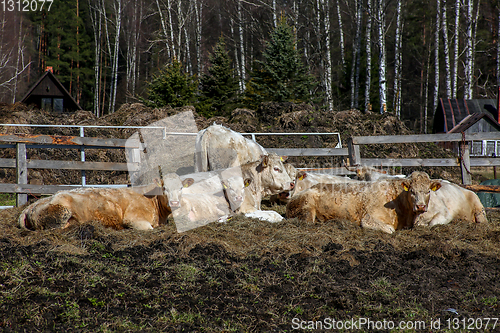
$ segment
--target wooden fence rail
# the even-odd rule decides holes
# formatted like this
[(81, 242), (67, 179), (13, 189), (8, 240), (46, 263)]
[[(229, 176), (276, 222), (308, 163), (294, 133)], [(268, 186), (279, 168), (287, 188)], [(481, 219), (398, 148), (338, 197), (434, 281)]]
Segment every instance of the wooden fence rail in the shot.
[[(460, 166), (462, 170), (462, 178), (463, 184), (467, 185), (471, 183), (470, 168), (481, 166), (500, 166), (500, 158), (470, 158), (469, 151), (471, 141), (490, 140), (500, 140), (500, 133), (495, 133), (456, 134), (404, 135), (384, 136), (356, 136), (349, 139), (347, 148), (265, 148), (269, 151), (288, 156), (344, 156), (349, 158), (351, 166), (358, 165), (389, 166), (416, 166), (433, 167), (437, 166), (450, 167)], [(0, 184), (0, 193), (17, 193), (17, 205), (23, 205), (27, 200), (27, 194), (52, 194), (60, 190), (70, 189), (76, 187), (65, 185), (35, 185), (27, 184), (28, 176), (28, 169), (34, 168), (41, 169), (55, 169), (78, 170), (128, 171), (138, 171), (140, 166), (140, 161), (136, 160), (132, 163), (39, 160), (27, 159), (26, 148), (54, 148), (89, 149), (128, 149), (130, 156), (138, 156), (137, 151), (142, 148), (140, 142), (135, 140), (84, 137), (22, 134), (0, 134), (0, 148), (16, 148), (16, 159), (0, 159), (0, 168), (16, 168), (17, 184)], [(462, 153), (458, 158), (435, 159), (407, 158), (403, 159), (361, 158), (360, 153), (360, 145), (383, 144), (416, 143), (416, 142), (458, 142)]]
[[(408, 135), (374, 136), (356, 136), (349, 139), (348, 144), (349, 157), (351, 165), (402, 166), (402, 167), (415, 166), (423, 166), (427, 167), (444, 166), (461, 166), (462, 182), (465, 185), (471, 185), (471, 176), (470, 167), (500, 166), (500, 158), (470, 158), (470, 147), (472, 141), (491, 140), (500, 140), (500, 132), (486, 132), (481, 133), (460, 134), (462, 133), (442, 134)], [(360, 158), (360, 145), (383, 144), (420, 143), (435, 143), (437, 142), (458, 142), (459, 146), (460, 156), (455, 159), (451, 158), (443, 159), (422, 159), (418, 158), (410, 159), (400, 159)]]

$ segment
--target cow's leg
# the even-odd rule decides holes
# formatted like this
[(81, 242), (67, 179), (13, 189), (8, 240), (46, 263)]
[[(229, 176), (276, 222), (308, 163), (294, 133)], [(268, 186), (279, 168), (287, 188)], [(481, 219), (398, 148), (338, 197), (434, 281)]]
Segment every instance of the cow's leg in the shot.
[(139, 230), (149, 230), (153, 229), (153, 228), (150, 222), (145, 220), (136, 220), (132, 221), (124, 221), (124, 224), (134, 229)]
[(395, 230), (393, 226), (389, 225), (378, 219), (373, 218), (370, 214), (366, 214), (361, 220), (361, 227), (369, 229), (380, 230), (390, 234), (392, 234)]

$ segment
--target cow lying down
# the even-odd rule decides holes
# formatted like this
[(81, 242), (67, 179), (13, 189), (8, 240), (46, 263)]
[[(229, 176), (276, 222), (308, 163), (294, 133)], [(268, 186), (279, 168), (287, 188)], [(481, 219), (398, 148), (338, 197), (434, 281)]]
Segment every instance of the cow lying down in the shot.
[(430, 199), (443, 188), (442, 198), (451, 198), (449, 193), (451, 186), (440, 180), (431, 180), (427, 174), (422, 172), (414, 172), (408, 178), (401, 180), (388, 179), (372, 182), (325, 184), (317, 184), (293, 197), (287, 206), (286, 215), (289, 218), (297, 217), (310, 222), (334, 219), (347, 219), (365, 228), (375, 229), (390, 233), (400, 229), (412, 227), (416, 224), (427, 225), (436, 224), (436, 221), (447, 223), (456, 218), (463, 218), (470, 221), (483, 222), (487, 220), (481, 202), (471, 201), (464, 195), (465, 201), (458, 203), (463, 207), (459, 209), (450, 204), (448, 214), (443, 218), (439, 216), (441, 212), (435, 213), (437, 202), (429, 203)]
[(131, 188), (120, 188), (116, 189), (104, 188), (83, 188), (67, 191), (61, 191), (49, 197), (43, 198), (31, 204), (22, 211), (18, 220), (20, 227), (32, 230), (38, 230), (56, 228), (65, 228), (72, 224), (81, 224), (99, 220), (104, 226), (119, 230), (126, 228), (145, 230), (154, 228), (165, 223), (173, 208), (179, 207), (181, 189), (193, 181), (189, 179), (182, 181), (175, 175), (165, 175), (164, 181), (163, 195), (153, 195), (149, 197)]

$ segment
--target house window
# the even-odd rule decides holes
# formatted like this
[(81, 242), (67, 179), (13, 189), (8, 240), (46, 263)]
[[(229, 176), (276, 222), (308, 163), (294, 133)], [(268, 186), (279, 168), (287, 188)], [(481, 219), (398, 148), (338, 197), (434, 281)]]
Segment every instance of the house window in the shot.
[(41, 101), (41, 109), (47, 111), (51, 111), (52, 109), (52, 98), (42, 98)]
[(53, 111), (56, 112), (63, 112), (63, 99), (61, 98), (54, 98), (53, 101)]

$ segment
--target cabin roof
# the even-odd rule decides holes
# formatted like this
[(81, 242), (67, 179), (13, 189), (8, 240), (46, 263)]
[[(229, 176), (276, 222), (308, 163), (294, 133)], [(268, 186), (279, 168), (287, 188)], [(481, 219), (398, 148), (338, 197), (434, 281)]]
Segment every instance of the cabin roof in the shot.
[[(447, 133), (461, 123), (465, 118), (477, 113), (483, 113), (490, 116), (489, 121), (491, 118), (497, 125), (498, 113), (496, 106), (495, 107), (497, 101), (493, 99), (472, 99), (468, 100), (462, 99), (452, 99), (440, 98), (439, 103), (434, 115), (433, 133)], [(468, 120), (471, 121), (476, 118), (473, 118)], [(478, 118), (477, 121), (483, 118)]]
[[(21, 102), (28, 104), (30, 103), (30, 97), (36, 96), (41, 97), (55, 97), (53, 96), (63, 97), (65, 101), (65, 108), (73, 110), (83, 110), (80, 106), (61, 83), (50, 70), (47, 70), (38, 80), (28, 91), (22, 99)], [(45, 80), (50, 80), (56, 87), (59, 91), (46, 91), (43, 89), (37, 89), (37, 87), (41, 85)]]

